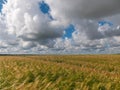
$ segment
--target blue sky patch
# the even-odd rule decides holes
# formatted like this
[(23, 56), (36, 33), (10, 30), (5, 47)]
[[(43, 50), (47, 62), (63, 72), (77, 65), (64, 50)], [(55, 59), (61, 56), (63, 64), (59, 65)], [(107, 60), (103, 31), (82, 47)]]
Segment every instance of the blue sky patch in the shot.
[(47, 14), (50, 19), (53, 20), (53, 17), (51, 16), (49, 12), (50, 12), (50, 8), (48, 4), (43, 1), (39, 3), (39, 7), (41, 11), (43, 14)]
[(110, 26), (114, 25), (113, 24), (113, 23), (106, 21), (100, 21), (98, 22), (99, 26), (105, 26), (103, 25), (108, 24)]
[(3, 1), (4, 0), (0, 0), (0, 12), (1, 12)]
[(72, 34), (75, 30), (74, 25), (70, 24), (65, 30), (65, 34), (63, 35), (63, 39), (68, 38), (72, 38)]
[(47, 4), (43, 1), (41, 2), (39, 7), (41, 11), (45, 14), (48, 14), (50, 10), (50, 8), (48, 4)]
[(0, 13), (2, 9), (4, 3), (8, 1), (6, 0), (0, 0)]

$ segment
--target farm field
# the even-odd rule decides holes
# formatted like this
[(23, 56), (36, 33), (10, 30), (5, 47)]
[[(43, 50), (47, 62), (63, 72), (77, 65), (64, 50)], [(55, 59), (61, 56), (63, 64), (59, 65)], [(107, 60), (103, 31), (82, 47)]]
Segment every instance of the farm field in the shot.
[(25, 55), (27, 56), (22, 55), (24, 56), (0, 56), (0, 90), (120, 90), (120, 55), (46, 55), (30, 56)]

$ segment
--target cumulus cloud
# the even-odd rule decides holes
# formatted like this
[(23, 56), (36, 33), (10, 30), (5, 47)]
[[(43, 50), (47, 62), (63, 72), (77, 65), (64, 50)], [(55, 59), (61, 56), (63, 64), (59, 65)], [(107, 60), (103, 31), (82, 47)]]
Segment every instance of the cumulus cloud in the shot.
[(41, 12), (39, 8), (39, 3), (43, 0), (36, 0), (32, 1), (26, 0), (21, 1), (17, 0), (9, 0), (6, 2), (7, 3), (3, 5), (2, 14), (4, 17), (5, 22), (6, 30), (8, 33), (9, 34), (15, 35), (16, 37), (21, 39), (25, 41), (36, 41), (41, 43), (41, 40), (43, 44), (43, 40), (49, 41), (47, 40), (49, 39), (54, 39), (62, 36), (64, 28), (64, 24), (63, 26), (59, 21), (50, 20), (50, 18), (46, 15), (45, 15)]
[[(120, 1), (116, 0), (84, 0), (75, 0), (77, 1), (71, 0), (72, 1), (66, 0), (59, 0), (55, 1), (51, 0), (46, 0), (46, 2), (50, 5), (51, 9), (51, 15), (56, 18), (60, 20), (61, 20), (62, 23), (70, 23), (72, 22), (75, 26), (75, 27), (79, 28), (79, 29), (81, 33), (85, 33), (89, 39), (98, 39), (105, 38), (105, 36), (102, 34), (105, 33), (106, 37), (119, 36), (120, 35), (120, 31), (118, 25), (120, 20), (116, 20), (119, 18), (120, 18), (120, 15), (116, 15), (120, 13)], [(98, 23), (100, 20), (104, 20), (104, 19), (112, 22), (114, 25), (113, 27), (109, 27), (108, 23), (103, 26), (99, 27)], [(113, 16), (114, 15), (116, 16)]]
[[(8, 0), (3, 6), (2, 13), (1, 11), (0, 18), (0, 48), (1, 46), (0, 52), (10, 52), (11, 50), (15, 53), (88, 53), (86, 52), (93, 53), (98, 53), (107, 51), (111, 50), (113, 51), (120, 47), (119, 41), (120, 31), (120, 1), (118, 0), (55, 0), (57, 1), (51, 0), (44, 0), (44, 2), (44, 3), (48, 3), (45, 5), (50, 5), (46, 8), (49, 8), (49, 12), (47, 11), (46, 10), (44, 14), (40, 9), (40, 4), (43, 0)], [(73, 25), (75, 29), (72, 33), (72, 37), (68, 38), (67, 37), (63, 38), (65, 30), (66, 27), (72, 24)], [(114, 23), (112, 27), (107, 23), (101, 26), (100, 27), (98, 22), (103, 20)]]

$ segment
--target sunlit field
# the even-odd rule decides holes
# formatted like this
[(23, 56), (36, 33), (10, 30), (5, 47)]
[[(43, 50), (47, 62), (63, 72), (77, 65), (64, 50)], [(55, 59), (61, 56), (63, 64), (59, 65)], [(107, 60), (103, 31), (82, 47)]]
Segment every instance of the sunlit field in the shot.
[(63, 55), (43, 55), (39, 56), (0, 56), (0, 90), (120, 90), (120, 55)]

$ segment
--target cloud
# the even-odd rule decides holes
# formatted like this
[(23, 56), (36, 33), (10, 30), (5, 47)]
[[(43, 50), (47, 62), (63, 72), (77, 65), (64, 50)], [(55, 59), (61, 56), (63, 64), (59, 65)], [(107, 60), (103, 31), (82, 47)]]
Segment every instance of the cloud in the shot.
[[(75, 0), (77, 1), (71, 0), (72, 1), (66, 0), (59, 0), (55, 1), (51, 0), (46, 0), (46, 1), (49, 5), (51, 8), (51, 15), (55, 18), (59, 20), (61, 20), (62, 23), (69, 24), (72, 22), (72, 24), (74, 24), (76, 28), (80, 30), (80, 33), (85, 33), (85, 34), (88, 38), (89, 39), (93, 40), (95, 39), (99, 39), (108, 37), (119, 36), (120, 34), (118, 27), (117, 29), (120, 20), (118, 20), (116, 19), (120, 18), (120, 15), (116, 15), (120, 13), (120, 1), (116, 0), (101, 0), (103, 1), (95, 0)], [(100, 27), (99, 26), (98, 22), (104, 19), (109, 22), (109, 20), (112, 24), (113, 22), (113, 26), (111, 27), (110, 28), (108, 24), (106, 24)], [(99, 31), (103, 31), (105, 33), (105, 37), (102, 32)], [(103, 27), (104, 29), (104, 30), (102, 29)], [(106, 28), (107, 30), (107, 31), (105, 30)]]
[(88, 39), (92, 40), (96, 39), (100, 39), (109, 37), (120, 36), (120, 30), (119, 25), (113, 25), (111, 26), (107, 23), (101, 26), (99, 26), (97, 21), (86, 21), (81, 24), (82, 25), (77, 24), (77, 26), (80, 31), (81, 32), (85, 33), (88, 38)]
[(52, 15), (58, 17), (58, 15), (60, 15), (59, 17), (61, 17), (61, 15), (65, 17), (66, 19), (67, 17), (76, 19), (81, 18), (98, 18), (108, 16), (114, 14), (116, 14), (120, 12), (120, 8), (119, 10), (120, 6), (120, 1), (118, 0), (74, 0), (76, 1), (72, 0), (71, 1), (67, 0), (56, 0), (58, 1), (50, 0), (46, 0), (46, 1), (50, 6), (52, 11)]
[[(12, 51), (14, 52), (12, 53), (43, 53), (41, 54), (50, 53), (99, 53), (103, 53), (108, 51), (108, 49), (113, 51), (113, 52), (119, 48), (120, 48), (119, 39), (118, 41), (120, 34), (120, 13), (119, 15), (120, 9), (120, 1), (118, 0), (56, 0), (58, 1), (50, 0), (44, 0), (44, 4), (42, 0), (9, 0), (3, 5), (2, 13), (1, 11), (0, 18), (0, 48), (1, 46), (0, 52), (3, 52), (8, 53)], [(70, 38), (63, 38), (65, 30), (69, 25), (73, 25), (74, 29), (72, 32), (68, 31), (70, 35)], [(113, 23), (111, 27), (108, 22), (101, 26), (99, 26), (99, 21), (104, 21), (102, 20)], [(47, 7), (41, 8), (41, 3), (45, 5), (49, 5)], [(44, 8), (47, 8), (48, 10), (44, 10)]]
[[(42, 44), (43, 42), (43, 40), (48, 41), (48, 39), (54, 40), (55, 39), (62, 36), (63, 35), (64, 25), (63, 25), (58, 21), (52, 20), (51, 21), (49, 17), (40, 11), (39, 7), (39, 3), (43, 1), (41, 0), (36, 0), (32, 1), (26, 0), (21, 1), (15, 0), (8, 0), (6, 4), (3, 5), (2, 14), (4, 17), (5, 24), (6, 28), (6, 33), (7, 31), (9, 35), (10, 34), (16, 36), (18, 38), (23, 40), (24, 41), (34, 41), (38, 42)], [(43, 44), (47, 44), (47, 42)]]

